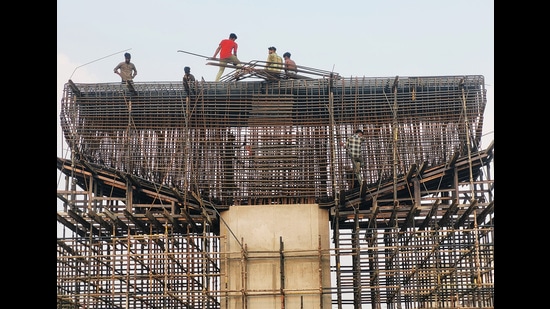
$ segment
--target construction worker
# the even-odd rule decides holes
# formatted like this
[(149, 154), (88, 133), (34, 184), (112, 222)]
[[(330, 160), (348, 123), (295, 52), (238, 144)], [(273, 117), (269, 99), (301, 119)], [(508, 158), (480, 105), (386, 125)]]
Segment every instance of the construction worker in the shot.
[(357, 129), (354, 134), (347, 139), (345, 146), (347, 153), (351, 160), (356, 179), (360, 183), (362, 183), (362, 177), (361, 168), (364, 164), (363, 158), (361, 153), (363, 137), (363, 132), (361, 129)]
[(283, 67), (283, 61), (281, 57), (276, 53), (276, 47), (272, 46), (268, 48), (268, 56), (267, 60), (266, 69), (267, 71), (276, 72), (280, 72)]
[(232, 63), (236, 66), (240, 64), (240, 60), (237, 58), (237, 54), (238, 44), (234, 41), (237, 39), (237, 35), (234, 33), (230, 33), (229, 38), (221, 40), (214, 54), (213, 58), (216, 58), (217, 55), (220, 54), (220, 58), (219, 60), (221, 65), (215, 79), (216, 82), (219, 81), (225, 69), (226, 63)]
[(283, 55), (284, 61), (284, 65), (285, 73), (288, 74), (296, 74), (297, 72), (297, 67), (295, 61), (291, 59), (291, 53), (287, 52), (286, 51)]
[(134, 64), (130, 61), (131, 57), (130, 53), (126, 53), (124, 54), (125, 60), (124, 62), (120, 62), (114, 69), (114, 73), (120, 76), (122, 80), (122, 82), (124, 85), (127, 81), (131, 83), (133, 79), (137, 74), (137, 70)]
[[(194, 75), (190, 73), (190, 69), (191, 70), (189, 66), (185, 66), (184, 69), (183, 84), (186, 91), (187, 95), (194, 94), (194, 90), (189, 88), (191, 83), (192, 85), (194, 81), (195, 83), (195, 79)], [(192, 91), (193, 93), (190, 92)]]

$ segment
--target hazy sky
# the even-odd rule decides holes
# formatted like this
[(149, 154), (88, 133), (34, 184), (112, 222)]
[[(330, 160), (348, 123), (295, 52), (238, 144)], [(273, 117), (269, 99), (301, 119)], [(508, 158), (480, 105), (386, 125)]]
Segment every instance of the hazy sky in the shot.
[(279, 56), (288, 50), (298, 65), (337, 72), (344, 77), (438, 76), (443, 75), (481, 75), (485, 77), (488, 103), (485, 116), (483, 147), (494, 139), (494, 1), (482, 0), (444, 1), (440, 0), (394, 0), (378, 1), (362, 0), (348, 1), (302, 0), (298, 1), (218, 0), (173, 0), (145, 1), (99, 0), (91, 1), (57, 0), (57, 97), (58, 157), (67, 157), (66, 146), (62, 144), (59, 122), (59, 110), (64, 84), (70, 79), (77, 83), (118, 82), (120, 77), (112, 72), (114, 67), (124, 59), (124, 51), (128, 50), (138, 71), (135, 82), (181, 81), (184, 66), (190, 66), (195, 77), (213, 81), (219, 67), (205, 65), (204, 58), (176, 52), (182, 50), (212, 57), (219, 42), (233, 32), (237, 34), (238, 56), (241, 61), (266, 60), (269, 46), (276, 46)]

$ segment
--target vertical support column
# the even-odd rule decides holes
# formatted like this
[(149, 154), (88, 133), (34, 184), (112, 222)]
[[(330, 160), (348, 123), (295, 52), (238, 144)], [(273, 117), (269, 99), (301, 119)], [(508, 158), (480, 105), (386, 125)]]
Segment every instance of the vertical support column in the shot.
[(128, 179), (127, 178), (126, 185), (126, 210), (131, 213), (132, 213), (133, 203), (133, 189), (132, 182)]
[(341, 253), (340, 248), (340, 232), (339, 234), (340, 229), (339, 224), (340, 220), (339, 213), (339, 209), (340, 205), (336, 204), (335, 210), (334, 221), (333, 219), (335, 225), (333, 229), (334, 237), (333, 236), (335, 249), (336, 277), (337, 299), (337, 308), (342, 309), (342, 294), (341, 273), (341, 264), (340, 257)]
[(413, 201), (413, 205), (416, 205), (418, 208), (421, 204), (421, 189), (420, 182), (418, 176), (417, 176), (412, 179), (413, 185), (413, 196), (414, 200)]
[(354, 301), (354, 309), (361, 309), (361, 302), (362, 304), (361, 295), (361, 275), (360, 254), (361, 250), (360, 249), (359, 241), (360, 229), (358, 211), (359, 205), (354, 206), (354, 222), (355, 224), (352, 235), (352, 243), (353, 253), (352, 257), (353, 265), (353, 279)]
[(332, 194), (335, 200), (335, 204), (338, 205), (339, 203), (339, 199), (337, 191), (335, 166), (336, 164), (336, 154), (334, 134), (335, 127), (334, 112), (334, 94), (332, 88), (333, 79), (331, 74), (331, 78), (329, 81), (329, 107), (328, 107), (330, 123), (329, 128), (329, 138), (330, 142), (329, 143), (331, 157), (330, 172), (331, 176), (332, 174), (331, 181), (331, 188)]
[(284, 292), (285, 286), (285, 267), (284, 246), (284, 242), (282, 241), (282, 237), (280, 237), (280, 247), (279, 251), (280, 257), (280, 284), (281, 304), (281, 309), (285, 309), (285, 290)]
[(134, 133), (132, 129), (132, 103), (130, 99), (128, 102), (127, 100), (128, 114), (128, 121), (126, 131), (126, 172), (131, 173), (133, 172), (132, 151), (133, 144), (132, 137)]
[(398, 84), (399, 76), (395, 76), (394, 83), (392, 88), (393, 92), (394, 101), (393, 112), (393, 126), (392, 124), (393, 150), (393, 194), (394, 206), (396, 206), (398, 202), (397, 197), (397, 166), (398, 162), (397, 153), (398, 129), (397, 112), (398, 108), (397, 101), (397, 88)]
[[(318, 266), (319, 274), (319, 301), (320, 307), (318, 308), (322, 309), (324, 308), (323, 295), (324, 297), (323, 284), (323, 266), (322, 268), (323, 262), (323, 249), (321, 236), (319, 234), (318, 239), (318, 262), (319, 268)], [(301, 306), (303, 309), (303, 295), (301, 298)]]
[(469, 178), (472, 198), (476, 197), (475, 196), (474, 188), (473, 181), (474, 183), (473, 175), (471, 159), (471, 153), (470, 132), (468, 118), (466, 99), (464, 87), (464, 79), (463, 77), (460, 81), (460, 87), (462, 96), (463, 110), (465, 127), (465, 131), (468, 157), (469, 159)]
[[(247, 303), (247, 280), (248, 282), (247, 275), (247, 254), (248, 250), (246, 244), (243, 245), (245, 246), (241, 246), (241, 299), (242, 307), (243, 309), (247, 309), (248, 308)], [(241, 238), (241, 242), (242, 244), (245, 240)]]
[(88, 193), (87, 202), (87, 209), (85, 210), (84, 208), (82, 211), (93, 210), (93, 204), (94, 200), (93, 195), (94, 197), (94, 188), (96, 184), (95, 183), (93, 175), (91, 175), (87, 178), (89, 178), (89, 183), (88, 190), (87, 195)]

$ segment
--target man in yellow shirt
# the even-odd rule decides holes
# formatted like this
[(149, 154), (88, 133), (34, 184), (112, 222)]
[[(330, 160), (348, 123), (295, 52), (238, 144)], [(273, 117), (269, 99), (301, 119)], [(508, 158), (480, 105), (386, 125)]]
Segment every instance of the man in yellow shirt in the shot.
[(282, 70), (283, 66), (283, 61), (281, 57), (276, 53), (276, 47), (272, 46), (268, 48), (268, 56), (266, 65), (266, 69), (267, 71), (279, 73)]

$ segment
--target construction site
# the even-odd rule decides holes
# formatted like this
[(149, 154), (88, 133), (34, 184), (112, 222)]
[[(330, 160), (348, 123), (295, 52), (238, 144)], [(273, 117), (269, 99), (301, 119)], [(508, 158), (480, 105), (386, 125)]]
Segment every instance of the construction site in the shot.
[[(483, 146), (481, 138), (487, 100), (483, 75), (439, 76), (343, 77), (336, 73), (299, 66), (296, 74), (267, 73), (258, 61), (247, 69), (229, 69), (220, 81), (171, 82), (79, 83), (68, 79), (62, 94), (60, 121), (68, 157), (58, 157), (57, 308), (98, 308), (347, 309), (494, 308), (494, 142)], [(358, 129), (363, 130), (361, 182), (355, 176), (344, 142)]]

